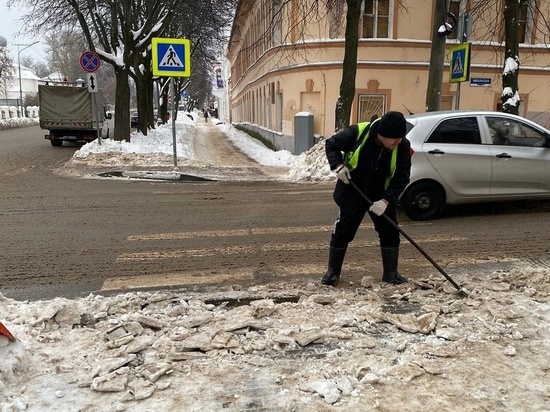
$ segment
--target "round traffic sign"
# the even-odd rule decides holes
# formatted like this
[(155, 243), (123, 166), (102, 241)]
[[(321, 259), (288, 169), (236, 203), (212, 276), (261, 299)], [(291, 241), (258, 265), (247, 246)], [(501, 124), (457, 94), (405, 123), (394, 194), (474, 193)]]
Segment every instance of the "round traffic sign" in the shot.
[(89, 73), (93, 73), (99, 69), (101, 61), (97, 53), (91, 51), (87, 51), (82, 54), (80, 58), (80, 64), (83, 70)]

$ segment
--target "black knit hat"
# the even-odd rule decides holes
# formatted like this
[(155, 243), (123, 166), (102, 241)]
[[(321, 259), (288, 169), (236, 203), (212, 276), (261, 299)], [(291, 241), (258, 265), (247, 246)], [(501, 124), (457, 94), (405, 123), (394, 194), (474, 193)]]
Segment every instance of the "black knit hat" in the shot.
[(381, 118), (378, 124), (378, 133), (383, 137), (387, 138), (396, 139), (405, 137), (406, 133), (406, 120), (401, 112), (393, 111), (389, 111)]

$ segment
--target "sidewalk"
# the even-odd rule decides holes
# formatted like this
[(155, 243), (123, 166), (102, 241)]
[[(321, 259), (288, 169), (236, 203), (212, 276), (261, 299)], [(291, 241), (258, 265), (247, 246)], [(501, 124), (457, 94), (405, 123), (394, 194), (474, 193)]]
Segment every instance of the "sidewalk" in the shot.
[[(174, 161), (171, 124), (149, 131), (148, 136), (132, 135), (130, 145), (135, 147), (133, 153), (131, 149), (122, 151), (128, 144), (120, 146), (120, 142), (105, 141), (101, 144), (94, 142), (81, 149), (60, 171), (64, 174), (85, 177), (115, 177), (191, 181), (204, 180), (239, 181), (290, 180), (288, 174), (291, 168), (282, 161), (280, 166), (276, 166), (261, 164), (245, 154), (232, 141), (222, 126), (199, 119), (195, 124), (176, 123), (177, 143), (177, 162)], [(265, 160), (280, 154), (264, 147), (261, 149), (267, 152), (260, 157)], [(287, 152), (286, 157), (295, 160), (296, 157)], [(260, 145), (257, 141), (247, 145)]]

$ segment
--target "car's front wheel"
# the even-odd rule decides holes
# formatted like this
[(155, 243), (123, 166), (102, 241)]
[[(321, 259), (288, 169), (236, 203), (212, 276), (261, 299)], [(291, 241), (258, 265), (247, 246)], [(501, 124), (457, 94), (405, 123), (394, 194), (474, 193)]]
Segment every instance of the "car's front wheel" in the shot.
[(444, 194), (441, 188), (434, 183), (426, 182), (418, 182), (420, 183), (413, 184), (404, 194), (401, 200), (401, 204), (405, 213), (410, 219), (418, 221), (433, 219), (440, 213), (444, 205)]

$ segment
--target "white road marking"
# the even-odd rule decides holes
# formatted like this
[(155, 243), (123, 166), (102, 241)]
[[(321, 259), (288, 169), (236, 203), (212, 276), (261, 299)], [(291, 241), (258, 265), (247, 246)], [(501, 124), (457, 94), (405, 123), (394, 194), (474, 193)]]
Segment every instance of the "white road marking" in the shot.
[[(230, 281), (234, 282), (238, 281), (254, 279), (254, 271), (248, 268), (246, 269), (224, 269), (223, 273), (215, 273), (211, 270), (205, 271), (199, 271), (195, 270), (169, 273), (160, 275), (145, 275), (122, 277), (111, 277), (106, 279), (101, 290), (120, 290), (142, 288), (173, 286), (180, 286), (206, 284), (218, 284)], [(272, 268), (262, 276), (266, 277), (271, 275), (275, 279), (294, 276), (307, 275), (314, 273), (320, 273), (327, 269), (324, 265), (294, 265), (292, 268), (283, 266)]]
[[(139, 261), (189, 257), (200, 257), (226, 255), (231, 255), (246, 254), (262, 252), (284, 251), (313, 250), (328, 249), (328, 241), (321, 243), (295, 243), (273, 244), (264, 244), (248, 246), (231, 246), (220, 248), (186, 249), (166, 251), (154, 251), (123, 253), (117, 259), (117, 261)], [(434, 238), (425, 240), (421, 243), (449, 242), (463, 241), (468, 239), (461, 237), (451, 237), (449, 238)], [(355, 241), (350, 244), (350, 248), (357, 248), (377, 246), (379, 241), (377, 240), (359, 242)]]
[[(259, 235), (274, 234), (324, 232), (331, 232), (333, 227), (332, 225), (318, 226), (288, 227), (254, 228), (219, 231), (196, 231), (186, 232), (164, 233), (144, 235), (132, 235), (127, 238), (128, 241), (166, 240), (179, 239), (184, 239), (204, 237), (223, 237), (242, 236)], [(360, 225), (362, 229), (373, 229), (372, 223)], [(415, 226), (431, 224), (432, 223), (421, 222), (412, 224)]]
[(284, 228), (280, 227), (270, 228), (259, 228), (243, 229), (220, 231), (200, 231), (190, 232), (168, 233), (145, 235), (139, 235), (129, 236), (126, 240), (131, 241), (163, 240), (197, 238), (202, 237), (224, 237), (243, 236), (258, 235), (273, 234), (296, 233), (325, 232), (333, 230), (331, 226), (307, 226), (305, 227), (292, 227)]
[[(153, 275), (140, 275), (136, 276), (112, 277), (105, 279), (102, 290), (118, 290), (181, 285), (216, 284), (232, 281), (251, 280), (260, 272), (262, 277), (279, 277), (318, 274), (323, 273), (326, 269), (326, 262), (315, 264), (269, 267), (263, 274), (261, 269), (243, 268), (216, 270), (193, 270)], [(191, 249), (184, 249), (153, 251), (141, 251), (121, 254), (116, 260), (120, 262), (133, 262), (196, 257), (201, 257), (273, 252), (279, 251), (326, 250), (328, 255), (328, 241), (313, 243), (309, 242), (291, 243), (258, 243), (251, 245), (245, 245)], [(136, 235), (128, 237), (127, 241), (169, 240), (202, 238), (231, 237), (257, 235), (262, 235), (321, 232), (328, 232), (332, 231), (332, 226), (283, 227), (242, 229), (222, 231), (205, 231)], [(464, 237), (454, 236), (423, 239), (420, 244), (431, 243), (464, 241), (469, 239)], [(364, 241), (355, 241), (350, 244), (350, 249), (357, 249), (378, 246), (378, 239), (374, 233), (372, 240)], [(349, 270), (361, 271), (366, 269), (359, 264), (356, 265), (350, 262), (347, 266)], [(421, 262), (422, 265), (431, 265), (420, 255), (407, 261)], [(372, 230), (372, 224), (361, 225), (361, 230), (367, 229)], [(407, 243), (402, 243), (408, 247), (414, 248)]]

